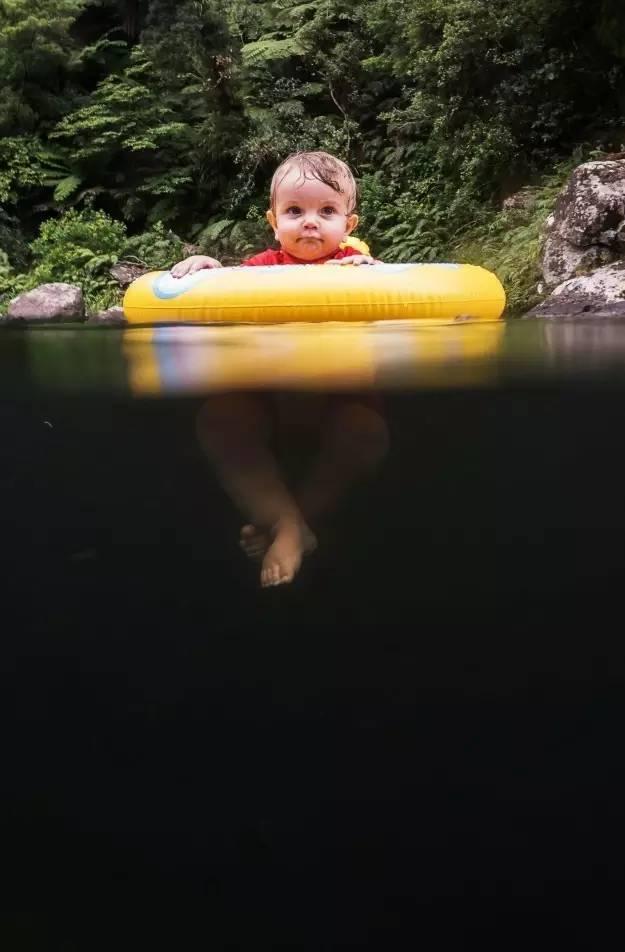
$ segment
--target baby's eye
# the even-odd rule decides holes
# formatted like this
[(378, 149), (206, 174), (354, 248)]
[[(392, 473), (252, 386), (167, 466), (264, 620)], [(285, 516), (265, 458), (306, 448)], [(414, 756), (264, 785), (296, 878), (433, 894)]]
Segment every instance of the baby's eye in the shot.
[(336, 210), (333, 206), (326, 206), (321, 209), (322, 214), (327, 216), (330, 215), (335, 214)]
[(297, 215), (301, 213), (301, 211), (300, 207), (296, 206), (291, 206), (287, 208), (287, 214)]

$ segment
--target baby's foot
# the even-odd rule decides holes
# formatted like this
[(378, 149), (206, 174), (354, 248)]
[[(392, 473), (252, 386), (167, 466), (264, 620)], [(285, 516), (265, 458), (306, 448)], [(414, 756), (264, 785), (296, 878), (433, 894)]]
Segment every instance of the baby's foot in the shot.
[(317, 544), (316, 538), (308, 526), (300, 520), (289, 520), (278, 524), (274, 531), (273, 540), (267, 550), (262, 564), (261, 575), (261, 587), (269, 587), (289, 583), (293, 580), (300, 567), (304, 554), (311, 552), (316, 548)]
[[(268, 551), (272, 541), (272, 537), (270, 533), (251, 524), (246, 524), (241, 528), (239, 545), (248, 557), (254, 561), (260, 561)], [(301, 530), (303, 541), (304, 553), (312, 552), (317, 546), (317, 538), (306, 523), (301, 523)]]

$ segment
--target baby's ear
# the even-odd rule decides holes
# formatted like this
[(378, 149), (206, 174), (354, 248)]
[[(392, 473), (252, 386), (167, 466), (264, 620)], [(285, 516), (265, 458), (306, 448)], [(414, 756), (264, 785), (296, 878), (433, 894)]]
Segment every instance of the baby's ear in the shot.
[(356, 214), (352, 214), (347, 216), (346, 225), (346, 235), (350, 235), (357, 226), (359, 221), (359, 216)]
[(274, 234), (276, 233), (277, 225), (276, 219), (274, 214), (271, 209), (266, 211), (266, 219), (270, 226), (274, 232)]

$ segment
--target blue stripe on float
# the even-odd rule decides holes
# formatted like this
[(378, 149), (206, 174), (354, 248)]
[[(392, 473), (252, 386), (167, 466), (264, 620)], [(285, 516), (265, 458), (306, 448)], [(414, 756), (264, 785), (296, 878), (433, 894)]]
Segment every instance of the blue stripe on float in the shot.
[(203, 269), (193, 274), (187, 275), (181, 278), (174, 278), (169, 271), (156, 277), (152, 284), (152, 290), (155, 296), (162, 300), (169, 300), (180, 296), (211, 277), (212, 269)]

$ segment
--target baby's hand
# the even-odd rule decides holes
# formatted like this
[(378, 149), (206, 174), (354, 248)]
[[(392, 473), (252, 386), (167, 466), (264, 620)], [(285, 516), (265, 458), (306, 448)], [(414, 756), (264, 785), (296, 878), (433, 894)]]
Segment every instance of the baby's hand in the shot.
[(365, 265), (381, 264), (382, 262), (369, 255), (354, 255), (339, 259), (334, 259), (325, 263), (329, 265), (358, 265), (367, 264)]
[(208, 256), (202, 255), (193, 255), (176, 264), (171, 270), (171, 275), (175, 278), (181, 278), (186, 275), (194, 273), (202, 269), (218, 268), (222, 267), (221, 263), (217, 260)]

